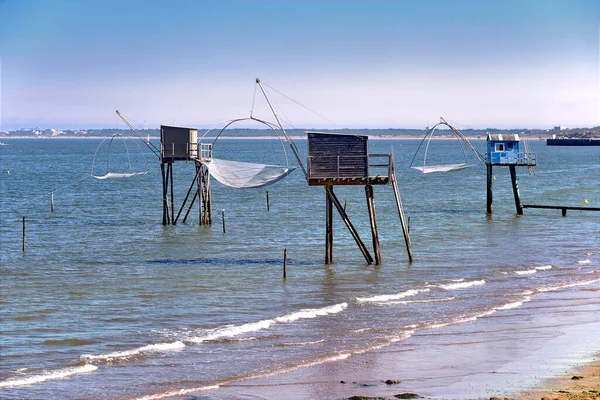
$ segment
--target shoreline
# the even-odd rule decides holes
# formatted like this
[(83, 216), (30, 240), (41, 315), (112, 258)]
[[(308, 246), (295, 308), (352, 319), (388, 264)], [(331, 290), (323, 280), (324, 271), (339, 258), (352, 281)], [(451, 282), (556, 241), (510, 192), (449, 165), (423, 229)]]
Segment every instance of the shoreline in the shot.
[[(600, 287), (597, 281), (592, 287), (586, 286), (542, 294), (520, 307), (481, 317), (473, 321), (415, 333), (386, 347), (265, 377), (258, 377), (223, 384), (199, 393), (212, 399), (260, 398), (265, 399), (329, 399), (333, 400), (360, 399), (392, 400), (403, 394), (415, 394), (424, 399), (453, 400), (495, 399), (528, 400), (600, 400), (600, 356), (598, 347), (600, 334), (600, 322), (597, 317), (600, 305), (596, 300)], [(571, 380), (571, 376), (583, 376), (578, 380)]]
[(536, 388), (524, 391), (515, 396), (513, 400), (539, 400), (543, 398), (549, 399), (580, 400), (596, 400), (600, 399), (600, 352), (594, 356), (592, 361), (584, 364), (571, 371), (566, 371), (563, 375), (547, 379), (539, 384)]
[[(64, 140), (68, 139), (77, 140), (103, 140), (108, 139), (112, 136), (67, 136), (45, 137), (19, 136), (13, 136), (9, 137), (1, 137), (0, 140), (24, 139), (39, 140)], [(403, 135), (366, 135), (371, 140), (412, 140), (416, 141), (423, 140), (423, 137), (419, 137)], [(226, 140), (280, 140), (280, 138), (273, 136), (220, 136), (219, 139)], [(435, 136), (430, 140), (457, 140), (457, 136)], [(487, 137), (481, 136), (465, 136), (468, 141), (476, 141), (478, 140), (485, 141)], [(301, 136), (289, 136), (293, 140), (303, 141), (307, 140), (307, 135)], [(544, 141), (548, 138), (530, 137), (524, 137), (524, 139), (536, 141)], [(123, 139), (138, 139), (146, 142), (146, 139), (143, 139), (136, 136), (122, 136)], [(159, 141), (159, 136), (150, 137), (150, 141)], [(210, 140), (214, 139), (213, 137), (209, 137)]]

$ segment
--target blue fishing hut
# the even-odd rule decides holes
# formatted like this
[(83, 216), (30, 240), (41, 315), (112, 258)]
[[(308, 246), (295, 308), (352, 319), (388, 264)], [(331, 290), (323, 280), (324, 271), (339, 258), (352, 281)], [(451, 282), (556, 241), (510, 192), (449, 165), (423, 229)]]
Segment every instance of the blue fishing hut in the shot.
[(530, 151), (529, 143), (525, 140), (522, 143), (523, 151), (521, 151), (521, 141), (518, 134), (488, 134), (487, 139), (487, 213), (492, 215), (492, 189), (493, 173), (492, 169), (494, 165), (499, 166), (509, 166), (517, 214), (523, 215), (523, 207), (520, 200), (520, 196), (518, 186), (518, 179), (516, 173), (516, 166), (527, 166), (532, 175), (536, 164), (536, 154)]

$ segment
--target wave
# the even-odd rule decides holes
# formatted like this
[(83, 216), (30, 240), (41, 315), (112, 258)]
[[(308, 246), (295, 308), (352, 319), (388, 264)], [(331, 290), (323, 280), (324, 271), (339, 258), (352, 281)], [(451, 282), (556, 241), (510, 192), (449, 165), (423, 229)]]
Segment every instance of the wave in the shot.
[(0, 382), (0, 388), (9, 388), (30, 385), (50, 380), (62, 379), (77, 374), (81, 374), (91, 372), (97, 370), (98, 367), (91, 364), (86, 364), (82, 366), (72, 367), (50, 371), (46, 371), (40, 374), (21, 378), (16, 378), (10, 379)]
[(482, 285), (486, 283), (484, 279), (479, 280), (469, 281), (457, 282), (459, 283), (443, 284), (438, 285), (436, 286), (446, 290), (452, 290), (468, 288), (469, 287)]
[(535, 269), (521, 270), (514, 271), (514, 273), (520, 275), (524, 275), (533, 274), (537, 272), (538, 271), (534, 268)]
[(148, 352), (154, 352), (178, 350), (184, 348), (185, 344), (181, 341), (177, 341), (172, 343), (161, 343), (149, 345), (130, 350), (123, 351), (104, 354), (98, 355), (81, 355), (79, 359), (88, 360), (97, 360), (110, 361), (121, 358), (128, 358), (142, 354)]
[(393, 300), (397, 300), (403, 298), (416, 295), (420, 293), (428, 292), (430, 289), (410, 289), (399, 293), (387, 295), (380, 295), (369, 297), (356, 298), (356, 303), (380, 302), (388, 302)]
[(527, 296), (522, 300), (509, 303), (499, 307), (496, 307), (495, 310), (508, 310), (520, 307), (523, 304), (531, 300), (531, 296)]
[(589, 259), (584, 259), (586, 260), (581, 260), (577, 262), (580, 264), (587, 264), (591, 262)]
[(194, 343), (201, 343), (210, 340), (214, 340), (226, 337), (231, 337), (253, 332), (269, 328), (273, 325), (279, 323), (289, 323), (301, 319), (309, 319), (341, 312), (347, 308), (348, 304), (346, 302), (318, 309), (306, 309), (291, 313), (280, 317), (239, 325), (231, 325), (214, 329), (201, 336), (197, 336), (186, 339)]
[(445, 298), (436, 299), (422, 300), (407, 300), (393, 301), (386, 304), (389, 304), (395, 305), (406, 304), (411, 304), (432, 303), (456, 300), (455, 299), (455, 297), (449, 297)]
[(543, 265), (545, 266), (540, 266), (532, 268), (525, 270), (518, 270), (514, 271), (514, 273), (520, 275), (524, 275), (533, 274), (537, 272), (537, 271), (546, 270), (552, 269), (552, 265)]
[(325, 338), (320, 340), (314, 341), (301, 342), (297, 342), (283, 343), (277, 344), (274, 346), (281, 347), (289, 347), (304, 346), (308, 346), (317, 344), (325, 342)]
[(193, 388), (173, 390), (168, 392), (150, 395), (144, 396), (135, 399), (137, 400), (159, 400), (165, 398), (178, 396), (182, 396), (193, 393), (201, 391), (218, 389), (221, 386), (217, 385), (210, 386), (206, 386)]
[(598, 282), (600, 282), (600, 279), (596, 279), (592, 280), (561, 285), (539, 288), (538, 291), (541, 292), (545, 292), (558, 290), (566, 288), (592, 284)]

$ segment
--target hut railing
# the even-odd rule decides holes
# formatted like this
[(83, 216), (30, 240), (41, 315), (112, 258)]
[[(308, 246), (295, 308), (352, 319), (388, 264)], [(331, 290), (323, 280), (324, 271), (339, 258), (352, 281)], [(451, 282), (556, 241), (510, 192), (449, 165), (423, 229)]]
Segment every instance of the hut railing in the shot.
[(392, 167), (392, 154), (369, 154), (368, 176), (390, 177), (392, 173), (391, 169)]
[(200, 147), (200, 159), (203, 160), (211, 160), (212, 158), (212, 143), (199, 143)]
[(388, 177), (391, 175), (391, 154), (371, 154), (358, 156), (349, 155), (327, 156), (308, 156), (308, 178), (311, 179), (364, 179), (371, 176)]
[(536, 165), (536, 153), (528, 152), (519, 152), (517, 155), (517, 163), (519, 164), (523, 164), (532, 165), (532, 166)]

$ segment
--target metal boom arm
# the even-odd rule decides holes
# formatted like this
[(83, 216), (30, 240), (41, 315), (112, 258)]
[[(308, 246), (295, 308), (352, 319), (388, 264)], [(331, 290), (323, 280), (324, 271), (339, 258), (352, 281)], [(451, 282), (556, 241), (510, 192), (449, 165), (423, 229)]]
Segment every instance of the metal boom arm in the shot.
[(148, 141), (142, 139), (144, 139), (139, 130), (132, 125), (117, 109), (116, 113), (124, 122), (139, 138), (143, 140), (146, 145), (159, 159), (161, 158), (161, 154), (159, 149), (151, 143)]

